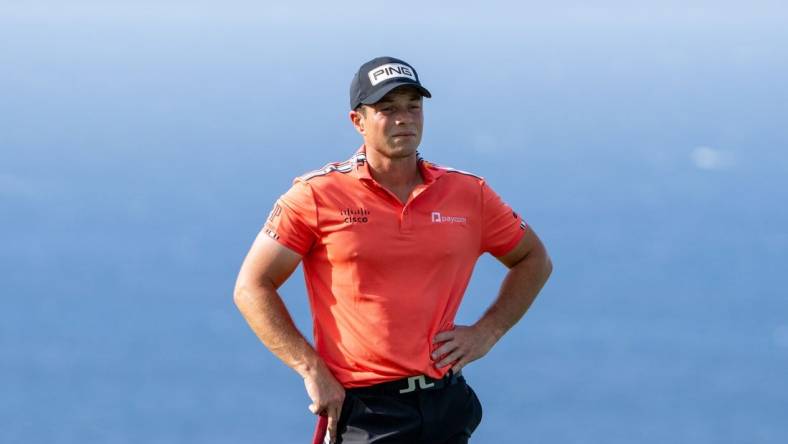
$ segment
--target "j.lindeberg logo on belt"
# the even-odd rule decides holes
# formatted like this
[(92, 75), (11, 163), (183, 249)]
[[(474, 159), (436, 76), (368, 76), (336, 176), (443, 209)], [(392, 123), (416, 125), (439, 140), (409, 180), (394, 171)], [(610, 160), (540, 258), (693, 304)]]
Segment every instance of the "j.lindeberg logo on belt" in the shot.
[(467, 223), (467, 218), (464, 216), (451, 216), (443, 215), (439, 212), (432, 212), (431, 219), (433, 223), (450, 223), (448, 224), (458, 223), (463, 224)]
[(427, 383), (424, 375), (418, 375), (407, 378), (408, 387), (404, 389), (399, 390), (400, 394), (408, 393), (412, 392), (416, 390), (416, 383), (418, 380), (418, 388), (422, 390), (434, 387), (436, 385), (433, 383)]
[(354, 209), (350, 208), (342, 209), (340, 210), (340, 214), (344, 217), (343, 222), (348, 224), (361, 223), (365, 223), (369, 222), (370, 211), (362, 207)]

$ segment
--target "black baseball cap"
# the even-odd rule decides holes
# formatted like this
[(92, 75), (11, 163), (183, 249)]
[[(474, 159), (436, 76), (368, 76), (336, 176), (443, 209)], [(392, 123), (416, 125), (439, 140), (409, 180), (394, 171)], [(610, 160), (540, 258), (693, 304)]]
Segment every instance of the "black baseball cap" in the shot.
[(353, 78), (350, 87), (350, 109), (355, 109), (362, 104), (373, 104), (382, 99), (384, 95), (399, 86), (408, 85), (414, 86), (423, 96), (430, 98), (432, 94), (421, 85), (415, 69), (409, 64), (399, 59), (391, 57), (378, 57), (363, 64)]

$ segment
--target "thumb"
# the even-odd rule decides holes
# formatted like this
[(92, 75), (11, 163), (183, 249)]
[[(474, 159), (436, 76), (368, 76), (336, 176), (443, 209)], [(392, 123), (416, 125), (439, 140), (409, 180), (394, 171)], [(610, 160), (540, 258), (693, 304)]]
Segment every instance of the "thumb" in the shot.
[(314, 403), (313, 403), (309, 405), (308, 408), (313, 414), (317, 415), (319, 412), (317, 405)]

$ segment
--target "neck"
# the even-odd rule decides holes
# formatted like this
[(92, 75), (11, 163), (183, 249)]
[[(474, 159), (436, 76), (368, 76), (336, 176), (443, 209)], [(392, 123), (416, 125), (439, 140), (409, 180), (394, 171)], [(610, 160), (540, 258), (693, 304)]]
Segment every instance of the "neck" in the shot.
[(373, 149), (367, 149), (366, 154), (366, 159), (370, 169), (370, 173), (375, 181), (388, 188), (394, 188), (411, 187), (416, 185), (422, 183), (422, 180), (418, 165), (418, 157), (415, 152), (411, 155), (406, 157), (396, 158), (388, 157)]

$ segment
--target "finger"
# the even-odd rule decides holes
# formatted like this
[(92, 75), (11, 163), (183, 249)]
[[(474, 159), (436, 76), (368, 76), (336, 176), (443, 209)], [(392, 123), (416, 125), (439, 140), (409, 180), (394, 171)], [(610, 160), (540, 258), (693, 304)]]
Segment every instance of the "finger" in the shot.
[(440, 332), (433, 337), (433, 343), (438, 343), (448, 341), (454, 338), (455, 332), (453, 330)]
[(433, 351), (431, 355), (433, 360), (436, 360), (445, 355), (452, 352), (460, 346), (454, 341), (450, 341), (445, 343), (440, 347)]
[(318, 408), (317, 404), (313, 402), (313, 403), (308, 406), (309, 411), (316, 415), (320, 413), (320, 409)]
[(462, 358), (463, 354), (460, 350), (456, 350), (451, 353), (440, 361), (437, 365), (438, 368), (444, 367), (457, 361)]
[(335, 407), (333, 407), (328, 409), (328, 425), (327, 429), (330, 437), (331, 443), (336, 442), (337, 436), (337, 427), (339, 416), (341, 410)]
[(468, 362), (464, 359), (466, 358), (462, 358), (456, 362), (451, 368), (452, 370), (455, 374), (459, 372)]

